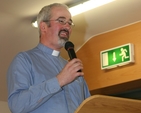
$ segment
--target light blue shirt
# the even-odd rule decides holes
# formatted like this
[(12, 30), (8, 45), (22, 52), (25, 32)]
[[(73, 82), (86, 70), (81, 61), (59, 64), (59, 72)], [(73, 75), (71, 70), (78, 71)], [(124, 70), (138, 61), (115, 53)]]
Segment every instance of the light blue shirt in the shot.
[(7, 76), (8, 90), (8, 101), (9, 107), (12, 113), (73, 113), (82, 102), (85, 99), (90, 96), (90, 94), (86, 83), (83, 77), (79, 77), (76, 79), (71, 83), (63, 87), (60, 87), (60, 86), (56, 77), (56, 76), (62, 69), (66, 64), (68, 62), (60, 56), (58, 52), (47, 47), (39, 43), (38, 46), (31, 50), (24, 52), (19, 53), (13, 60), (8, 70)]

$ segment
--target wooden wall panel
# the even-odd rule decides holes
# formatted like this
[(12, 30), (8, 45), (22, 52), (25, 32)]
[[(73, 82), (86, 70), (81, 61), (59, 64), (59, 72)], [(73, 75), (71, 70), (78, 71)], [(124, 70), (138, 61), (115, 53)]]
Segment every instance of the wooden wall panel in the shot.
[[(81, 59), (84, 65), (84, 70), (85, 76), (84, 76), (87, 82), (88, 86), (91, 91), (106, 87), (112, 86), (128, 82), (141, 79), (141, 22), (135, 24), (119, 29), (106, 33), (96, 36), (87, 41), (77, 52), (77, 56)], [(127, 44), (128, 43), (133, 43), (134, 45), (135, 59), (135, 63), (108, 70), (101, 70), (100, 65), (100, 51), (104, 50), (118, 46), (125, 44)], [(121, 89), (123, 88), (120, 85)]]

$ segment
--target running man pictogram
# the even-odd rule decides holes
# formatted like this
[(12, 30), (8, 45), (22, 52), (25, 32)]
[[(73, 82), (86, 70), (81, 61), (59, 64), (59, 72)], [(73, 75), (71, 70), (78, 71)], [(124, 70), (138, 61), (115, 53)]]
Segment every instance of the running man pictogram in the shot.
[(123, 48), (119, 49), (121, 50), (121, 54), (118, 55), (122, 56), (122, 61), (125, 61), (123, 60), (130, 57), (128, 56), (126, 56), (127, 50)]

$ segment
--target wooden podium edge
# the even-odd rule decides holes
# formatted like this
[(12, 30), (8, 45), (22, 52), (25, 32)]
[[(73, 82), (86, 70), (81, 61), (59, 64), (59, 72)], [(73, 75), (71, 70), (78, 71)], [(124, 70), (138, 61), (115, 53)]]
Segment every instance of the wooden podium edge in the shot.
[(136, 104), (138, 107), (138, 105), (141, 106), (141, 100), (138, 100), (126, 98), (117, 97), (104, 95), (98, 95), (100, 94), (91, 96), (84, 100), (76, 110), (74, 113), (79, 113), (80, 109), (85, 106), (85, 105), (91, 101), (94, 101), (96, 98), (96, 100), (100, 99), (98, 100), (104, 99), (108, 100), (106, 99), (117, 101), (121, 103), (129, 103)]

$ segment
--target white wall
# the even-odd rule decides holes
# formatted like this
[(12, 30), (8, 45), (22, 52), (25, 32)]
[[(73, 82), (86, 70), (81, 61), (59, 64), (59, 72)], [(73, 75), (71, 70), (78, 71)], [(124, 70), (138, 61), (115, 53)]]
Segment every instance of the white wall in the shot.
[(4, 101), (0, 101), (0, 113), (11, 113), (8, 107), (8, 103)]

